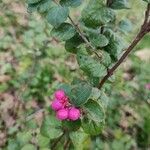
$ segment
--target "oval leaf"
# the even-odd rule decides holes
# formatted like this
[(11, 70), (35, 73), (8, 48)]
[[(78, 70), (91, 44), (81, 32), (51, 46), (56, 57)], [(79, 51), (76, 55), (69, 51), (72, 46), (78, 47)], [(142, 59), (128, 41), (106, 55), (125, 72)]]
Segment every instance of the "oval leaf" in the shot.
[(85, 133), (92, 135), (97, 135), (101, 133), (103, 129), (104, 125), (104, 122), (95, 122), (86, 118), (85, 117), (82, 121), (82, 127)]
[(57, 118), (50, 116), (52, 117), (47, 116), (43, 121), (40, 131), (42, 135), (47, 137), (51, 139), (53, 139), (57, 138), (63, 134), (62, 130), (61, 129), (61, 122), (56, 119)]
[(84, 143), (88, 138), (89, 136), (85, 133), (81, 131), (77, 131), (75, 132), (71, 132), (69, 135), (72, 142), (75, 148), (75, 150), (82, 150), (84, 145)]
[(47, 18), (48, 22), (55, 27), (57, 27), (64, 22), (67, 18), (69, 13), (69, 9), (67, 7), (57, 6), (52, 8), (48, 11)]
[(75, 35), (76, 31), (75, 29), (71, 24), (67, 23), (65, 23), (61, 24), (58, 28), (53, 28), (51, 32), (51, 35), (61, 40), (64, 40), (65, 41), (71, 38)]
[(72, 103), (73, 104), (76, 106), (80, 106), (86, 103), (91, 93), (92, 89), (92, 88), (89, 84), (85, 82), (81, 82), (81, 83), (74, 85), (73, 86), (71, 90), (71, 92), (69, 96), (70, 100)]
[(65, 130), (71, 131), (75, 131), (79, 129), (81, 125), (81, 120), (76, 120), (78, 121), (64, 121), (63, 120), (62, 125)]
[(86, 111), (87, 117), (94, 121), (99, 122), (100, 122), (104, 121), (105, 117), (105, 115), (104, 108), (97, 102), (93, 100), (89, 100), (84, 106), (84, 110)]
[(90, 34), (89, 38), (92, 44), (97, 47), (103, 47), (107, 45), (108, 45), (109, 41), (108, 40), (104, 35), (100, 34)]

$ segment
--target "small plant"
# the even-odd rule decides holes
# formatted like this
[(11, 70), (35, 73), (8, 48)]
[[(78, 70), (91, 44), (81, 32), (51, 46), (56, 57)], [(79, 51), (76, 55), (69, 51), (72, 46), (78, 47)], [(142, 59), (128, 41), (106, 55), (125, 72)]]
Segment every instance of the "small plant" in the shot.
[[(55, 138), (56, 142), (52, 141), (52, 148), (56, 147), (60, 139), (66, 134), (70, 134), (71, 131), (78, 131), (73, 134), (77, 134), (80, 130), (83, 135), (87, 134), (92, 135), (96, 135), (100, 133), (104, 127), (107, 107), (108, 98), (105, 93), (105, 83), (112, 83), (112, 78), (111, 78), (115, 71), (139, 42), (150, 30), (150, 0), (144, 0), (147, 4), (144, 21), (138, 33), (129, 46), (127, 46), (126, 42), (121, 36), (121, 34), (128, 33), (132, 30), (132, 23), (128, 20), (117, 20), (117, 10), (126, 9), (129, 11), (130, 6), (128, 0), (93, 0), (85, 1), (86, 5), (83, 9), (80, 17), (78, 20), (74, 21), (70, 15), (70, 9), (80, 6), (84, 2), (81, 0), (27, 0), (28, 6), (28, 11), (31, 12), (36, 11), (40, 13), (42, 17), (46, 18), (47, 20), (53, 27), (51, 31), (51, 36), (64, 43), (66, 51), (72, 53), (76, 56), (79, 66), (85, 76), (85, 80), (75, 79), (69, 84), (64, 83), (60, 85), (54, 95), (55, 95), (54, 101), (52, 101), (51, 107), (56, 113), (56, 118), (63, 122), (56, 121), (53, 117), (50, 124), (48, 120), (44, 120), (41, 129), (41, 133), (45, 136), (49, 137), (51, 141)], [(46, 132), (53, 132), (52, 136)], [(72, 139), (70, 135), (67, 140)]]

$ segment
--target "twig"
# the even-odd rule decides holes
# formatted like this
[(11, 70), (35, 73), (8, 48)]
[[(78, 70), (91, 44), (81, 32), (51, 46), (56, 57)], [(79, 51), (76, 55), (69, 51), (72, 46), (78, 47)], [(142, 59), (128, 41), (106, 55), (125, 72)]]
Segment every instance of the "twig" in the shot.
[(78, 24), (75, 23), (69, 15), (68, 17), (72, 24), (75, 28), (81, 37), (82, 38), (89, 48), (91, 48), (91, 49), (95, 54), (97, 57), (101, 59), (102, 58), (102, 54), (99, 55), (96, 51), (95, 47), (92, 46), (92, 45), (84, 35), (84, 34), (81, 30)]
[(113, 73), (120, 65), (125, 59), (128, 55), (139, 42), (149, 31), (150, 33), (150, 23), (149, 19), (150, 13), (150, 4), (148, 4), (147, 9), (145, 13), (145, 17), (143, 25), (142, 25), (140, 30), (136, 37), (135, 38), (127, 49), (116, 63), (107, 73), (103, 78), (99, 84), (98, 88), (101, 89), (104, 84), (107, 80), (107, 79), (113, 75)]
[(64, 150), (67, 150), (69, 147), (70, 143), (70, 139), (68, 138), (64, 145)]
[(78, 25), (78, 24), (75, 23), (69, 15), (68, 17), (69, 19), (78, 32), (79, 33), (81, 37), (88, 46), (93, 50), (95, 50), (95, 49), (84, 35)]

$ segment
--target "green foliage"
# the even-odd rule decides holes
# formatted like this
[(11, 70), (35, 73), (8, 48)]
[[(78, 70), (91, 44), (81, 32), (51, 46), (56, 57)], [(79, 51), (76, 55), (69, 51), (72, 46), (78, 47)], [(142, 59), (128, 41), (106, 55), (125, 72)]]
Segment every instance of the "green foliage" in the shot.
[(100, 34), (96, 33), (98, 34), (91, 34), (89, 35), (89, 39), (94, 46), (99, 47), (103, 47), (107, 45), (108, 45), (109, 41), (108, 40), (104, 35)]
[(106, 31), (104, 33), (109, 40), (110, 41), (109, 44), (103, 49), (109, 53), (113, 61), (114, 60), (119, 59), (117, 58), (121, 55), (120, 54), (125, 47), (125, 43), (123, 39), (111, 30), (107, 30), (106, 28)]
[(115, 14), (113, 10), (105, 6), (105, 3), (104, 5), (103, 1), (94, 0), (90, 0), (90, 1), (86, 8), (83, 10), (82, 15), (82, 19), (85, 24), (86, 25), (90, 27), (91, 27), (95, 28), (107, 23), (108, 23), (114, 20), (115, 16)]
[(62, 135), (63, 131), (62, 133), (61, 126), (61, 122), (56, 119), (56, 118), (52, 116), (50, 117), (51, 116), (46, 116), (46, 117), (43, 122), (41, 128), (41, 130), (40, 131), (42, 135), (49, 138), (49, 139), (53, 139), (57, 138)]
[(128, 0), (113, 0), (112, 3), (111, 2), (109, 6), (114, 9), (128, 9), (129, 8), (129, 4)]
[(81, 69), (89, 76), (96, 77), (101, 77), (105, 75), (106, 73), (106, 69), (104, 65), (100, 63), (101, 62), (97, 59), (95, 59), (91, 57), (87, 54), (83, 54), (80, 50), (77, 54), (77, 59)]
[(25, 132), (21, 132), (17, 134), (17, 138), (20, 145), (24, 145), (28, 143), (31, 139), (32, 138), (32, 134), (29, 130), (28, 132), (24, 131)]
[(40, 148), (44, 148), (49, 147), (49, 144), (50, 142), (49, 138), (46, 137), (41, 135), (42, 134), (39, 134), (37, 140), (38, 138), (38, 144)]
[(64, 129), (64, 130), (71, 131), (75, 131), (79, 129), (81, 125), (81, 120), (80, 119), (76, 121), (64, 121), (63, 120), (62, 125)]
[(60, 3), (62, 6), (74, 7), (78, 7), (80, 4), (81, 6), (82, 0), (61, 0)]
[(87, 134), (82, 131), (77, 131), (75, 132), (71, 132), (69, 135), (73, 144), (73, 145), (76, 150), (80, 150), (84, 148), (84, 142), (87, 140), (88, 136)]
[(56, 27), (57, 27), (63, 23), (67, 18), (69, 13), (69, 9), (66, 7), (57, 6), (52, 8), (48, 11), (47, 18), (48, 22), (52, 25)]
[(36, 150), (36, 147), (31, 144), (29, 144), (25, 145), (25, 146), (20, 149), (22, 150)]
[(122, 32), (127, 33), (125, 32), (130, 32), (132, 29), (132, 22), (131, 24), (130, 20), (126, 19), (127, 20), (121, 20), (119, 23), (119, 27)]
[(32, 4), (40, 2), (42, 0), (27, 0), (27, 3)]
[(83, 43), (83, 41), (81, 37), (80, 38), (79, 34), (77, 34), (70, 39), (66, 41), (65, 45), (65, 49), (69, 52), (73, 53), (77, 53), (79, 45), (82, 43)]
[(103, 129), (104, 123), (102, 122), (95, 122), (86, 118), (85, 117), (82, 121), (82, 127), (85, 133), (89, 134), (90, 135), (97, 135), (101, 133)]
[(150, 3), (150, 0), (142, 0), (148, 3)]
[(103, 122), (105, 118), (104, 108), (100, 105), (101, 104), (93, 100), (89, 100), (84, 106), (84, 110), (89, 119), (90, 119), (96, 122)]
[(51, 30), (51, 35), (61, 40), (64, 40), (65, 41), (71, 38), (75, 35), (76, 31), (75, 29), (71, 24), (67, 23), (65, 23), (61, 24), (58, 28), (53, 28), (52, 32)]
[(69, 94), (69, 97), (72, 104), (76, 106), (80, 106), (86, 103), (87, 102), (92, 90), (91, 84), (90, 86), (88, 83), (87, 83), (83, 81), (80, 81), (82, 82), (73, 85)]

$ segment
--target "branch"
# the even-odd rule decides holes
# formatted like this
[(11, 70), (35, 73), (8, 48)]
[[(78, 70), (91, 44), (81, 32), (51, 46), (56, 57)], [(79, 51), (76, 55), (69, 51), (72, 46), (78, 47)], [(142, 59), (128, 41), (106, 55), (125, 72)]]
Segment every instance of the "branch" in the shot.
[[(95, 47), (92, 46), (92, 45), (86, 37), (85, 35), (84, 37), (84, 34), (81, 30), (78, 24), (77, 25), (69, 15), (68, 17), (69, 19), (72, 24), (75, 28), (76, 30), (79, 34), (83, 40), (87, 45), (90, 49), (91, 47), (92, 52), (94, 52), (97, 57), (101, 59), (102, 58), (102, 54), (99, 55), (95, 50), (96, 50)], [(57, 5), (61, 6), (59, 2), (57, 0), (53, 0)]]
[(144, 23), (143, 23), (139, 32), (135, 38), (132, 42), (127, 49), (116, 63), (111, 69), (109, 69), (107, 73), (103, 78), (99, 84), (98, 88), (101, 89), (104, 84), (107, 80), (108, 78), (112, 76), (114, 72), (120, 65), (125, 59), (128, 55), (139, 42), (149, 31), (150, 33), (150, 23), (149, 19), (150, 13), (150, 4), (148, 4), (147, 9), (145, 12), (145, 16)]
[(91, 43), (90, 43), (86, 37), (85, 35), (84, 37), (84, 34), (81, 30), (78, 24), (76, 24), (70, 16), (68, 17), (72, 24), (75, 28), (83, 40), (87, 45), (90, 49), (91, 47), (91, 49), (95, 54), (97, 57), (101, 59), (102, 55), (103, 54), (99, 55), (95, 50), (96, 50), (95, 47), (93, 47)]

